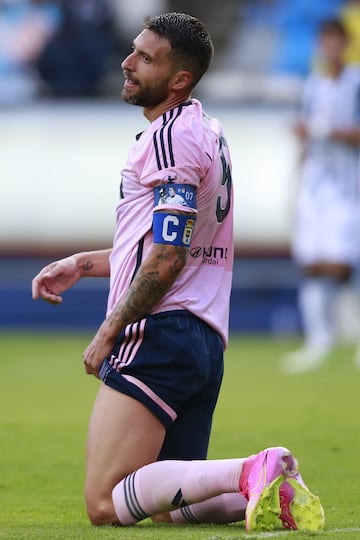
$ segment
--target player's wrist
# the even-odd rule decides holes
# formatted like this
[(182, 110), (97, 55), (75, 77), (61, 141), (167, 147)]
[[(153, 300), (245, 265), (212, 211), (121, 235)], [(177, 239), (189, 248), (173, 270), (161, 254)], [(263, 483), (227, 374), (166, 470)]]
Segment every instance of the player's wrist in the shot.
[(82, 253), (78, 253), (71, 256), (69, 258), (75, 266), (81, 277), (85, 277), (90, 275), (89, 272), (91, 271), (93, 267), (93, 263), (88, 253), (84, 252)]

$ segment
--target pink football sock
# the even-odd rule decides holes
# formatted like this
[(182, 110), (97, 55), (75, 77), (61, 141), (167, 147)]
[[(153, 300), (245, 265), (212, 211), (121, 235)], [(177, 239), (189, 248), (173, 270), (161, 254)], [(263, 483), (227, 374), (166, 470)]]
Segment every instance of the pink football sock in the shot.
[(245, 497), (238, 493), (225, 493), (205, 501), (182, 507), (169, 513), (174, 524), (200, 523), (205, 523), (222, 524), (245, 520), (245, 512), (248, 501)]
[(162, 461), (153, 463), (143, 467), (128, 476), (115, 486), (112, 495), (115, 510), (121, 525), (130, 525), (145, 518), (162, 512), (171, 511), (175, 508), (207, 500), (224, 493), (234, 493), (239, 492), (239, 480), (244, 459), (226, 459), (228, 460), (190, 461)]

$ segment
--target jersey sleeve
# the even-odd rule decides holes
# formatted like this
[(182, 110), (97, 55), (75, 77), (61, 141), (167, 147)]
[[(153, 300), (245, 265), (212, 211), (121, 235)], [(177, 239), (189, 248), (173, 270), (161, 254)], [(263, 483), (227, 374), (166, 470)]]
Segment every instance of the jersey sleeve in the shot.
[(148, 150), (148, 156), (140, 175), (140, 183), (144, 186), (154, 190), (154, 210), (180, 210), (184, 212), (196, 213), (196, 192), (211, 163), (211, 159), (202, 142), (202, 133), (201, 126), (196, 126), (193, 118), (186, 117), (186, 123), (179, 118), (173, 125), (164, 125), (154, 132)]

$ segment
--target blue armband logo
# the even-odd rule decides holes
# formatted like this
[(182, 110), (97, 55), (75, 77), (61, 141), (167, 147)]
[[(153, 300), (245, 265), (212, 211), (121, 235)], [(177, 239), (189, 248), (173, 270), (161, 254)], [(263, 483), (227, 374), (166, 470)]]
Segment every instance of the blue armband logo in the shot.
[(155, 206), (162, 205), (160, 204), (174, 205), (182, 207), (188, 207), (196, 210), (196, 188), (192, 185), (187, 184), (183, 184), (170, 183), (154, 187), (154, 200)]
[(184, 215), (179, 215), (159, 212), (155, 212), (153, 216), (153, 227), (154, 243), (168, 244), (185, 247), (189, 247), (196, 219), (195, 217), (191, 217)]

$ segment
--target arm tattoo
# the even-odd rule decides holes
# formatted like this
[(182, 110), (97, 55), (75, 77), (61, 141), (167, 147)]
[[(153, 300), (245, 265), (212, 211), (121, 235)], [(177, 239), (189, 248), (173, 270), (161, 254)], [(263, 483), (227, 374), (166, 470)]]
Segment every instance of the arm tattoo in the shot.
[(92, 261), (89, 261), (85, 262), (82, 266), (83, 270), (86, 271), (90, 271), (93, 267), (93, 265)]
[(131, 322), (138, 320), (151, 311), (153, 308), (170, 289), (186, 262), (187, 256), (187, 248), (176, 247), (171, 251), (165, 246), (159, 244), (160, 250), (150, 262), (146, 260), (143, 266), (139, 270), (124, 300), (113, 312), (111, 316), (113, 323), (123, 326)]

